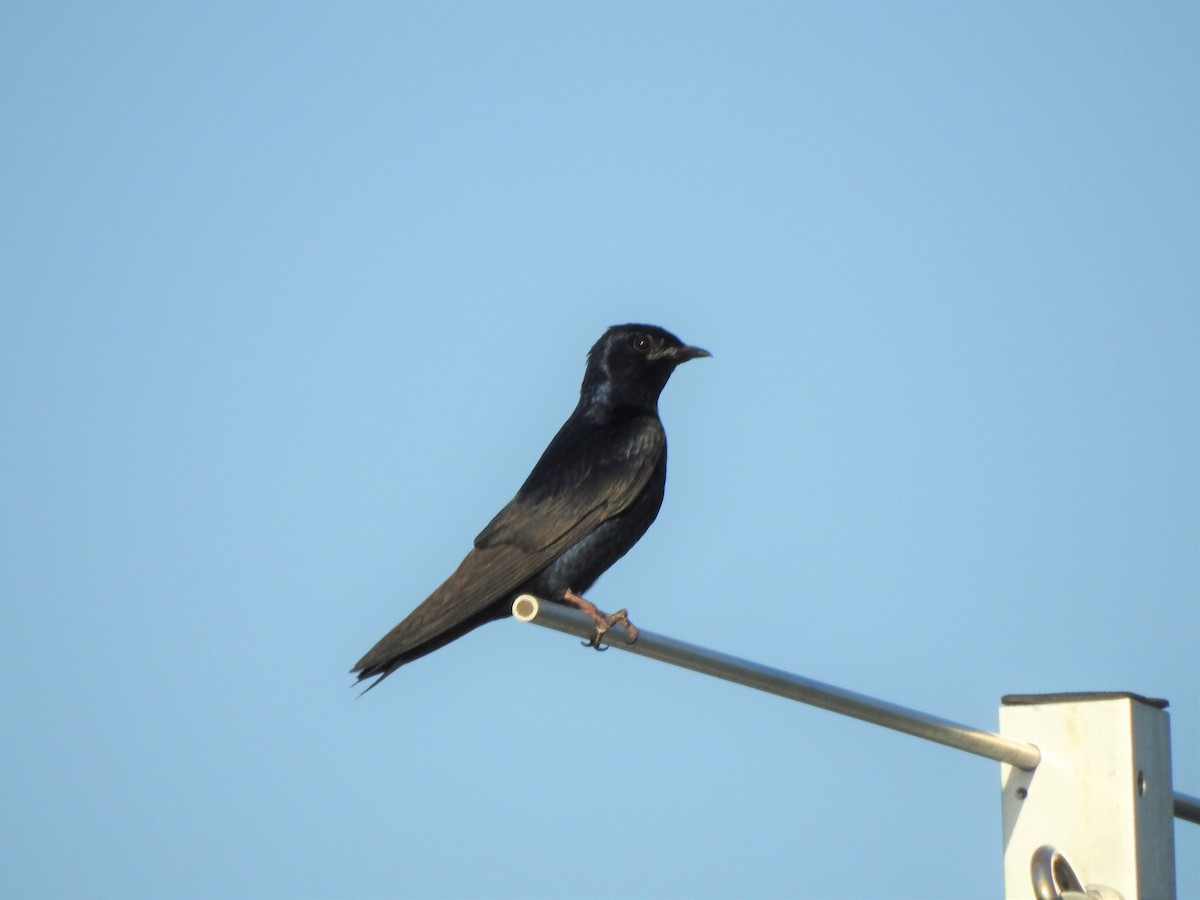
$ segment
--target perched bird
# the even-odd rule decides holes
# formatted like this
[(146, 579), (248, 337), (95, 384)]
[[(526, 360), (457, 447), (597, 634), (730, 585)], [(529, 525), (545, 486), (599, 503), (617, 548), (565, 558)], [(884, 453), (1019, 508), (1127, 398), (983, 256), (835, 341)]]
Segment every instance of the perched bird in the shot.
[(608, 616), (580, 596), (641, 538), (657, 515), (663, 499), (666, 473), (666, 438), (657, 410), (658, 398), (677, 364), (710, 354), (702, 349), (685, 345), (676, 336), (656, 326), (629, 324), (609, 328), (589, 352), (578, 405), (548, 446), (515, 497), (488, 524), (456, 571), (406, 618), (376, 644), (351, 670), (361, 680), (379, 676), (371, 687), (403, 665), (437, 649), (485, 623), (509, 616), (514, 599), (523, 593), (576, 606), (592, 616), (597, 628), (590, 644), (598, 649), (601, 636), (611, 625), (624, 621), (631, 641), (637, 634), (623, 610)]

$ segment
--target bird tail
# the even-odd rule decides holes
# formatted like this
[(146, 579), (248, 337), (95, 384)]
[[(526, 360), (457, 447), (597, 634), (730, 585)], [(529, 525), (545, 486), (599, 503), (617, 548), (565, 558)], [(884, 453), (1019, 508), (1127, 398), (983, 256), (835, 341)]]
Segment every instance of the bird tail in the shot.
[(492, 606), (413, 645), (413, 630), (412, 616), (404, 620), (378, 642), (351, 670), (351, 674), (357, 674), (357, 685), (370, 678), (376, 678), (363, 692), (369, 691), (400, 667), (440, 648), (482, 625), (511, 615), (511, 603), (506, 601)]

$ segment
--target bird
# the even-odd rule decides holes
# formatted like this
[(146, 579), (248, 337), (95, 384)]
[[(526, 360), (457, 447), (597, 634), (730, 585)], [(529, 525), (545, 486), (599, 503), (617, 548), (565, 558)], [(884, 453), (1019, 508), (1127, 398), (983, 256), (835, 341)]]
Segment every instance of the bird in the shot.
[(524, 593), (581, 608), (596, 624), (590, 645), (599, 650), (601, 637), (613, 624), (626, 624), (626, 640), (636, 640), (637, 633), (624, 609), (606, 615), (582, 596), (607, 569), (629, 551), (655, 520), (664, 497), (667, 455), (666, 437), (658, 412), (658, 398), (676, 367), (687, 361), (712, 355), (706, 350), (685, 344), (671, 332), (654, 325), (627, 324), (610, 327), (588, 352), (578, 404), (547, 447), (518, 492), (476, 537), (472, 549), (446, 581), (370, 649), (351, 670), (359, 683), (374, 677), (368, 691), (400, 667), (440, 648), (484, 624), (509, 616), (514, 599)]

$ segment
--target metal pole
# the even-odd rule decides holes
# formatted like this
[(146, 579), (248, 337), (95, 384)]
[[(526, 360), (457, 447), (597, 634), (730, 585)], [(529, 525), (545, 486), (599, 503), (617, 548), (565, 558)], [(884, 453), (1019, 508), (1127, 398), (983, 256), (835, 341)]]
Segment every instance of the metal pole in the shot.
[[(636, 643), (626, 644), (624, 626), (615, 626), (601, 638), (606, 645), (870, 722), (1030, 771), (1037, 767), (1042, 757), (1037, 747), (850, 691), (641, 629)], [(583, 638), (590, 638), (594, 631), (594, 622), (581, 612), (558, 603), (540, 601), (531, 595), (523, 594), (513, 603), (513, 615), (520, 621), (531, 622)]]

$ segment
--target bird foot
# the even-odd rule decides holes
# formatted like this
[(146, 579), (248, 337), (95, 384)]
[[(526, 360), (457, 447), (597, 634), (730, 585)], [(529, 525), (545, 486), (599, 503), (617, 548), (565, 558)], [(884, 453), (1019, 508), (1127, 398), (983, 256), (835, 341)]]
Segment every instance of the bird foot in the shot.
[(564, 592), (563, 601), (579, 609), (591, 618), (595, 624), (595, 630), (591, 639), (581, 643), (602, 652), (608, 648), (600, 643), (603, 636), (613, 625), (622, 624), (626, 627), (626, 643), (634, 643), (639, 635), (639, 631), (631, 622), (625, 609), (609, 614), (604, 613), (592, 603), (569, 589)]

